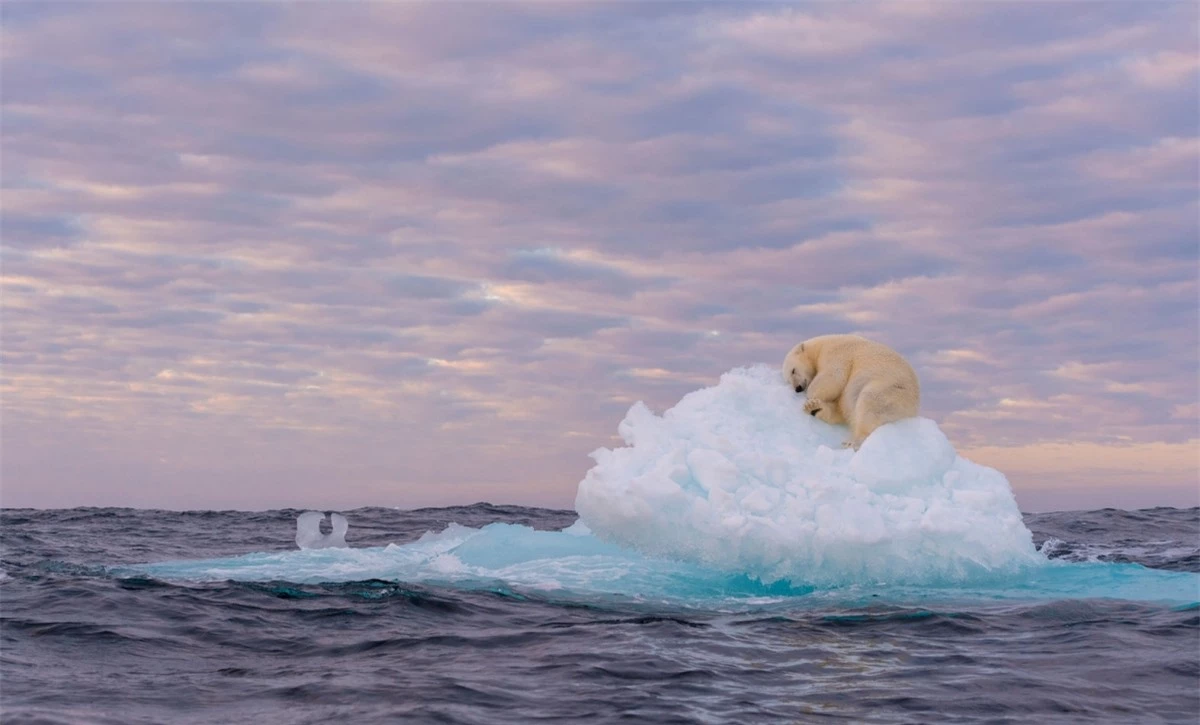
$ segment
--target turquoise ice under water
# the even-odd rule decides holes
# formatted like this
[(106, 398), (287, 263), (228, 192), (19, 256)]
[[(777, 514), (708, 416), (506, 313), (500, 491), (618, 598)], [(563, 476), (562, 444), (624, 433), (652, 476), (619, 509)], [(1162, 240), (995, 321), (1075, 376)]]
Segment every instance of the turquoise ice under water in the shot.
[(645, 556), (600, 540), (579, 523), (563, 531), (538, 531), (524, 526), (496, 523), (478, 529), (454, 525), (408, 544), (382, 547), (308, 550), (250, 554), (230, 558), (156, 563), (113, 573), (140, 573), (167, 580), (208, 581), (278, 581), (306, 584), (361, 581), (375, 579), (471, 589), (504, 590), (570, 601), (617, 597), (623, 600), (720, 608), (758, 608), (772, 605), (829, 604), (849, 605), (869, 599), (903, 602), (974, 600), (1026, 600), (1080, 598), (1109, 598), (1186, 604), (1200, 599), (1200, 574), (1149, 569), (1138, 564), (1078, 563), (1045, 560), (1019, 570), (914, 584), (897, 584), (882, 580), (864, 580), (820, 588), (797, 581), (764, 582), (735, 572), (721, 571), (698, 564)]
[(660, 417), (638, 403), (618, 428), (627, 446), (593, 453), (596, 463), (579, 486), (576, 504), (581, 520), (564, 531), (543, 531), (501, 522), (477, 529), (453, 525), (408, 544), (369, 548), (328, 548), (143, 565), (127, 570), (169, 580), (283, 581), (304, 584), (380, 579), (478, 589), (499, 589), (581, 601), (608, 598), (724, 608), (780, 604), (880, 601), (1106, 598), (1181, 603), (1200, 601), (1200, 574), (1151, 569), (1135, 564), (1052, 562), (1036, 550), (1003, 474), (960, 457), (933, 421), (921, 418), (882, 427), (856, 452), (839, 447), (846, 431), (803, 414), (804, 398), (793, 393), (772, 368), (757, 366), (729, 371), (716, 386), (692, 392)]

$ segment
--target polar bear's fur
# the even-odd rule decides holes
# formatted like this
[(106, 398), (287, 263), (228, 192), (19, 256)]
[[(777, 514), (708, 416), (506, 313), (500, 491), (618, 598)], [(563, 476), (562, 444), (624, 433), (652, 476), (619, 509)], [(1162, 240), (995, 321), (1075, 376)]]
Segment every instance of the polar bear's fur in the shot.
[(901, 355), (885, 345), (854, 335), (826, 335), (809, 339), (793, 347), (784, 360), (782, 371), (785, 381), (798, 392), (808, 391), (804, 411), (830, 424), (847, 424), (851, 431), (851, 439), (844, 444), (857, 450), (869, 434), (881, 425), (918, 415), (920, 392), (917, 374)]

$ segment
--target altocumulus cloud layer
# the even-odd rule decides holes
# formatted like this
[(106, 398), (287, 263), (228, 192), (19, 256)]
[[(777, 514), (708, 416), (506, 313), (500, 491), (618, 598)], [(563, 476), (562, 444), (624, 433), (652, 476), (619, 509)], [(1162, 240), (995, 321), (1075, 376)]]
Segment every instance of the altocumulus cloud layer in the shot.
[(796, 339), (827, 332), (854, 331), (890, 342), (914, 360), (925, 386), (925, 408), (964, 454), (1008, 472), (1026, 509), (1197, 502), (1197, 10), (1194, 3), (576, 4), (86, 4), (13, 2), (3, 5), (3, 496), (5, 506), (103, 504), (179, 507), (414, 505), (481, 500), (568, 505), (596, 447), (611, 444), (617, 420), (639, 398), (658, 411), (737, 364), (777, 361)]

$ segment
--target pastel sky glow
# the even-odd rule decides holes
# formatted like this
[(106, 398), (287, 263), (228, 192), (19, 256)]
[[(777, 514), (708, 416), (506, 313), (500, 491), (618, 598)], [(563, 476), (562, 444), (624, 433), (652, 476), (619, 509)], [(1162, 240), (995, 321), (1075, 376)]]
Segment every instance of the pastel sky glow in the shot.
[(6, 2), (1, 9), (3, 335), (2, 502), (5, 506), (117, 505), (172, 508), (419, 506), (485, 501), (570, 507), (594, 449), (614, 444), (618, 421), (637, 399), (658, 412), (737, 365), (779, 362), (792, 343), (817, 334), (853, 331), (891, 344), (910, 358), (923, 381), (923, 413), (938, 422), (963, 455), (1006, 472), (1024, 510), (1200, 504), (1198, 10), (1195, 2), (908, 2), (876, 4), (140, 3)]

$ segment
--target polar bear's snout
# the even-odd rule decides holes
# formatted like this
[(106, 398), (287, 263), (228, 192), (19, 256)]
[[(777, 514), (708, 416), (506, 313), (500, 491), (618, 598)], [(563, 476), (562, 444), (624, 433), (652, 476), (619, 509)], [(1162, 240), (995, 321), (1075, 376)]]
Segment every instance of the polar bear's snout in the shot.
[(781, 370), (784, 381), (797, 393), (802, 393), (809, 387), (816, 373), (815, 365), (803, 353), (803, 343), (795, 346), (785, 359)]

